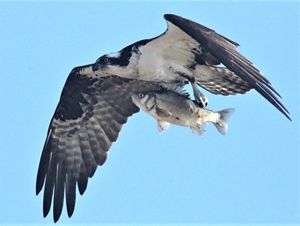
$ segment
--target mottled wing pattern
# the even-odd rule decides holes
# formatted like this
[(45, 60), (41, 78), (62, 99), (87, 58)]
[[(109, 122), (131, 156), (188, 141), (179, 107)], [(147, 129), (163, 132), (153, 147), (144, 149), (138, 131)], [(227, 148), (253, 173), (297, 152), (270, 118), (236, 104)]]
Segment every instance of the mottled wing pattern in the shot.
[(200, 72), (201, 70), (201, 76), (197, 77), (197, 84), (210, 92), (215, 94), (228, 95), (234, 95), (238, 93), (242, 94), (252, 89), (248, 82), (246, 82), (239, 77), (234, 73), (226, 68), (222, 67), (211, 66), (197, 65), (196, 67)]
[[(190, 20), (174, 15), (168, 14), (164, 16), (166, 20), (172, 23), (199, 43), (201, 51), (198, 53), (199, 64), (204, 64), (210, 66), (214, 66), (220, 64), (222, 64), (235, 74), (239, 78), (244, 81), (245, 85), (256, 90), (288, 118), (290, 120), (289, 112), (279, 100), (280, 95), (276, 91), (266, 77), (256, 68), (252, 62), (247, 59), (237, 51), (238, 43), (235, 42), (223, 36), (208, 28)], [(223, 78), (228, 78), (228, 80), (237, 81), (231, 75), (227, 76), (223, 73)], [(222, 82), (219, 86), (223, 87)], [(199, 85), (203, 85), (200, 81)], [(218, 81), (211, 81), (216, 83)]]
[[(216, 66), (221, 64), (220, 60), (219, 60), (203, 47), (203, 45), (194, 39), (180, 28), (169, 21), (167, 21), (168, 27), (164, 33), (154, 38), (140, 41), (133, 44), (142, 53), (139, 60), (140, 68), (144, 69), (149, 67), (149, 60), (151, 63), (151, 58), (160, 57), (164, 59), (164, 63), (169, 65), (168, 70), (180, 71), (181, 75), (187, 76), (186, 69), (193, 72), (193, 74), (198, 84), (209, 91), (215, 94), (230, 95), (238, 93), (244, 93), (248, 91), (252, 88), (249, 83), (243, 80), (233, 72), (224, 67)], [(154, 71), (150, 77), (155, 79), (156, 74)], [(123, 49), (132, 48), (132, 45), (131, 45)], [(139, 73), (143, 73), (142, 69)]]
[(76, 184), (81, 195), (85, 192), (88, 182), (88, 178), (92, 177), (98, 165), (102, 165), (105, 161), (107, 157), (107, 152), (112, 144), (117, 138), (123, 124), (126, 123), (128, 117), (139, 110), (133, 103), (130, 96), (131, 92), (145, 91), (147, 88), (152, 90), (161, 89), (159, 85), (136, 80), (131, 80), (118, 77), (95, 78), (86, 76), (73, 71), (69, 76), (63, 89), (59, 103), (50, 124), (46, 141), (42, 153), (39, 166), (36, 185), (36, 193), (38, 194), (44, 186), (43, 212), (45, 217), (48, 213), (53, 199), (53, 215), (55, 223), (59, 218), (63, 207), (65, 195), (68, 215), (71, 216), (74, 210), (76, 195)]

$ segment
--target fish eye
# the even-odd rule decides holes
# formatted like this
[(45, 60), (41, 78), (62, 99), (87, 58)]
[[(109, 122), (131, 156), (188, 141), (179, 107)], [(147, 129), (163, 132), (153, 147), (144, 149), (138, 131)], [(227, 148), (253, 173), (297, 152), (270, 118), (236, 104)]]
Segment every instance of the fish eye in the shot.
[(138, 96), (139, 98), (143, 98), (144, 96), (144, 94), (143, 93), (139, 93)]

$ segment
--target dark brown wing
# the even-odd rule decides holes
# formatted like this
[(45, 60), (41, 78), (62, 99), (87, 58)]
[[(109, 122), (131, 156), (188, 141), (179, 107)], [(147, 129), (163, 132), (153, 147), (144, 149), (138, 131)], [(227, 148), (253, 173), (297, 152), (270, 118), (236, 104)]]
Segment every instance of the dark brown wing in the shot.
[[(81, 195), (86, 189), (89, 177), (92, 177), (98, 165), (102, 165), (105, 161), (107, 157), (107, 152), (112, 144), (117, 138), (123, 124), (126, 123), (128, 117), (139, 110), (133, 103), (130, 96), (130, 92), (135, 92), (144, 91), (148, 88), (152, 90), (159, 89), (159, 85), (136, 80), (130, 80), (114, 76), (110, 77), (90, 77), (78, 72), (83, 71), (84, 67), (72, 71), (67, 80), (62, 92), (60, 100), (49, 127), (46, 141), (42, 153), (37, 176), (36, 189), (37, 195), (44, 188), (43, 211), (45, 217), (49, 212), (53, 197), (53, 216), (55, 222), (59, 219), (63, 205), (64, 193), (66, 198), (68, 216), (70, 217), (74, 211), (76, 195), (76, 183)], [(88, 65), (85, 67), (92, 67)]]
[[(235, 78), (231, 79), (229, 75), (227, 80), (233, 80), (233, 84), (242, 80), (244, 83), (245, 88), (248, 86), (255, 89), (289, 119), (291, 120), (288, 110), (287, 110), (277, 97), (281, 97), (272, 86), (268, 79), (264, 77), (262, 73), (255, 67), (253, 63), (240, 54), (237, 50), (238, 44), (235, 42), (227, 38), (204, 26), (190, 20), (175, 15), (165, 14), (165, 19), (179, 28), (199, 43), (199, 44), (204, 50), (200, 59), (204, 60), (203, 55), (208, 54), (206, 57), (206, 63), (212, 66), (222, 63), (225, 66), (237, 76), (239, 77), (239, 81)], [(220, 86), (221, 84), (215, 84)]]

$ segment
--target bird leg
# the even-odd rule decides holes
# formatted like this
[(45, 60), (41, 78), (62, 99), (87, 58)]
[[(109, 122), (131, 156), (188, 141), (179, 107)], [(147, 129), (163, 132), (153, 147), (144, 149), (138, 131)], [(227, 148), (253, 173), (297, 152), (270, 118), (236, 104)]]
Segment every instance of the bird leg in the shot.
[(204, 95), (199, 89), (196, 82), (194, 76), (193, 78), (189, 78), (189, 80), (192, 86), (194, 97), (196, 102), (200, 107), (205, 108), (208, 104), (208, 100)]

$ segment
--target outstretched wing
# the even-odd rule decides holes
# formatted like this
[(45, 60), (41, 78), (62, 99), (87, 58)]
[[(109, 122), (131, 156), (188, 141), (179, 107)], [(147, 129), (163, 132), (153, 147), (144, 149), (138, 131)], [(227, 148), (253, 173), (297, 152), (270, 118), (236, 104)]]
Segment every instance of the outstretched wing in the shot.
[(123, 124), (126, 123), (128, 117), (139, 110), (133, 103), (131, 99), (131, 92), (137, 92), (147, 90), (148, 87), (151, 90), (160, 89), (159, 85), (136, 80), (131, 80), (115, 76), (99, 78), (82, 74), (86, 71), (89, 71), (92, 65), (88, 65), (83, 67), (79, 67), (73, 70), (70, 74), (63, 89), (60, 100), (50, 124), (48, 131), (47, 138), (42, 153), (37, 176), (36, 189), (37, 195), (44, 188), (43, 209), (44, 217), (48, 214), (53, 198), (53, 215), (55, 223), (59, 218), (62, 210), (65, 195), (68, 215), (70, 217), (74, 211), (76, 194), (76, 183), (81, 194), (85, 193), (89, 177), (92, 177), (98, 165), (102, 165), (105, 161), (107, 157), (107, 152), (112, 144), (117, 138)]
[[(254, 88), (289, 119), (290, 119), (288, 111), (279, 100), (280, 95), (275, 90), (270, 83), (254, 65), (237, 51), (238, 43), (235, 42), (223, 36), (208, 28), (187, 19), (175, 15), (167, 14), (163, 17), (167, 20), (168, 28), (163, 34), (155, 38), (135, 43), (141, 52), (140, 61), (146, 65), (140, 69), (147, 68), (148, 70), (151, 59), (162, 58), (163, 66), (181, 74), (192, 72), (199, 86), (215, 94), (230, 95), (240, 93), (244, 93)], [(152, 73), (151, 76), (154, 77), (156, 73)]]
[[(248, 89), (253, 88), (257, 91), (280, 111), (289, 119), (290, 119), (288, 110), (287, 110), (277, 97), (281, 97), (272, 86), (268, 79), (264, 77), (262, 73), (256, 68), (252, 62), (247, 59), (237, 51), (238, 43), (235, 42), (223, 36), (208, 28), (187, 19), (175, 15), (167, 14), (164, 16), (167, 21), (171, 23), (187, 34), (199, 44), (196, 56), (200, 59), (197, 63), (209, 66), (207, 70), (212, 70), (212, 72), (206, 75), (212, 79), (206, 81), (198, 80), (199, 85), (215, 93), (219, 93), (217, 90), (224, 91), (230, 90), (229, 94), (233, 94), (235, 90), (242, 93)], [(220, 69), (213, 66), (218, 64), (222, 64), (228, 68)], [(219, 88), (215, 90), (211, 87)], [(237, 89), (241, 86), (241, 90)], [(222, 82), (221, 80), (225, 81), (227, 82)], [(227, 94), (221, 92), (221, 94)]]

